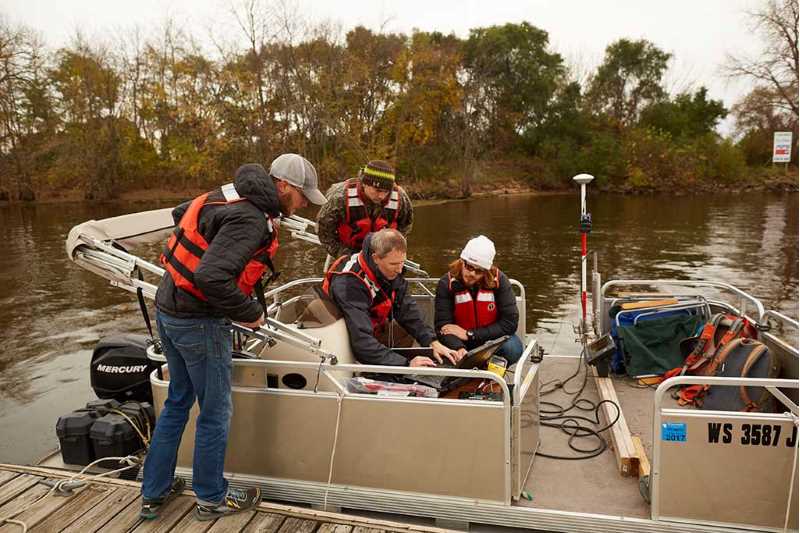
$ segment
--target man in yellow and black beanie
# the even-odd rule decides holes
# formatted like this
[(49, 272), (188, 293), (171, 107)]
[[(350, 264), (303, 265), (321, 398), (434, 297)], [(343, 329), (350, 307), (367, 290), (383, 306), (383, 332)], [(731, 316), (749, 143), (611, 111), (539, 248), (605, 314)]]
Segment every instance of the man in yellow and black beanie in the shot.
[(397, 185), (395, 171), (391, 164), (382, 160), (372, 160), (358, 170), (358, 176), (332, 185), (326, 194), (327, 202), (318, 213), (318, 234), (330, 257), (334, 258), (360, 252), (364, 238), (367, 234), (387, 227), (396, 229), (405, 235), (410, 232), (413, 220), (413, 212), (410, 199), (403, 189)]

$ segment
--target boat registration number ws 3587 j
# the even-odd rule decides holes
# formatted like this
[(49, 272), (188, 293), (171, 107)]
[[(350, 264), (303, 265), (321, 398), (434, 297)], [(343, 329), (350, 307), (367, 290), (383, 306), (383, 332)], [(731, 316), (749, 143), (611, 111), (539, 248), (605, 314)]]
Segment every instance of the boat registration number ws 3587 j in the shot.
[(730, 444), (735, 441), (743, 445), (760, 446), (778, 446), (795, 447), (797, 437), (797, 427), (793, 425), (791, 435), (785, 435), (782, 431), (782, 426), (778, 424), (756, 424), (744, 423), (736, 427), (731, 423), (720, 423), (708, 422), (708, 443), (713, 444)]

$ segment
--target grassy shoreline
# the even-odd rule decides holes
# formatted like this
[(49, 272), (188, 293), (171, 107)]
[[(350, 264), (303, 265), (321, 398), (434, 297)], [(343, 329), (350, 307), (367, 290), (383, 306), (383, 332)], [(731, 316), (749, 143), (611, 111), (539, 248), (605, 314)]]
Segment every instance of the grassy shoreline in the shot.
[[(403, 185), (415, 204), (421, 206), (495, 196), (544, 195), (570, 194), (575, 191), (573, 187), (557, 188), (543, 188), (521, 180), (481, 181), (471, 184), (469, 195), (463, 195), (458, 180), (412, 182)], [(768, 192), (797, 192), (799, 188), (797, 169), (779, 172), (771, 171), (759, 172), (741, 183), (698, 183), (682, 188), (654, 188), (594, 187), (600, 193), (635, 195), (666, 194), (677, 196), (700, 193), (727, 194), (731, 193)], [(208, 191), (206, 187), (192, 187), (180, 191), (164, 188), (134, 189), (120, 193), (117, 198), (108, 200), (86, 200), (81, 189), (39, 192), (37, 199), (29, 202), (15, 201), (0, 201), (0, 206), (15, 204), (45, 204), (76, 203), (89, 201), (98, 202), (128, 202), (137, 203), (150, 202), (158, 204), (174, 204), (197, 196)]]

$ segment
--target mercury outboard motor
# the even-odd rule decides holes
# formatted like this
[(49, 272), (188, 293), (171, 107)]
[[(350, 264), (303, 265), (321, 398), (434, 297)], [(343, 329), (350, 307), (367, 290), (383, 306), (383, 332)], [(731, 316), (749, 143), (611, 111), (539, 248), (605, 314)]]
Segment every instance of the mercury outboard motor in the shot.
[(146, 349), (153, 342), (147, 335), (124, 334), (101, 338), (98, 342), (93, 352), (90, 372), (92, 389), (99, 398), (106, 399), (115, 399), (121, 402), (132, 400), (142, 402), (152, 402), (152, 393), (149, 381), (149, 375), (157, 368), (157, 364), (149, 360), (146, 355)]

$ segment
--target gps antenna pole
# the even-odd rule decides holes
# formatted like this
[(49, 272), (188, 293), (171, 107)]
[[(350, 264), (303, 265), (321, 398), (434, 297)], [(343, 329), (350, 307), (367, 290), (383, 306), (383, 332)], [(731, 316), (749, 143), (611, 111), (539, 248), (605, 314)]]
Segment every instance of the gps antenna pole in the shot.
[(580, 222), (579, 226), (581, 235), (581, 317), (580, 329), (584, 339), (587, 329), (586, 313), (587, 303), (587, 236), (591, 229), (591, 214), (587, 211), (586, 192), (586, 187), (595, 178), (591, 175), (587, 174), (580, 174), (573, 177), (573, 181), (580, 185), (580, 195), (581, 201)]

